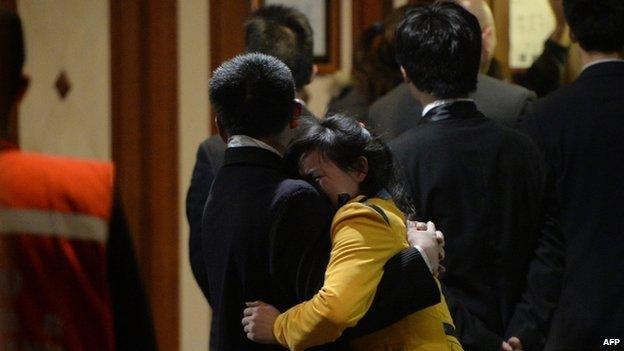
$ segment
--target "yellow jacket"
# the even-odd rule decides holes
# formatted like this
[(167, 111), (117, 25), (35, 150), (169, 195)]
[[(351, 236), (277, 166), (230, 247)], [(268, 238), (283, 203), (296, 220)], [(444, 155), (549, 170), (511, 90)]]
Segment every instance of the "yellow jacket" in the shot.
[[(381, 279), (386, 261), (394, 255), (409, 246), (406, 236), (406, 228), (403, 214), (392, 201), (377, 198), (369, 199), (364, 203), (360, 203), (365, 197), (359, 196), (340, 208), (333, 219), (331, 231), (332, 249), (323, 287), (312, 299), (297, 305), (279, 315), (274, 324), (274, 333), (279, 343), (292, 350), (302, 350), (336, 340), (346, 328), (354, 326), (363, 317), (370, 307), (378, 285)], [(443, 323), (454, 327), (443, 295), (441, 303), (415, 313), (388, 327), (371, 334), (351, 341), (352, 350), (433, 350), (437, 351), (450, 350), (463, 350), (455, 337), (446, 335)], [(381, 214), (367, 204), (372, 204), (382, 209), (386, 215), (388, 223)]]

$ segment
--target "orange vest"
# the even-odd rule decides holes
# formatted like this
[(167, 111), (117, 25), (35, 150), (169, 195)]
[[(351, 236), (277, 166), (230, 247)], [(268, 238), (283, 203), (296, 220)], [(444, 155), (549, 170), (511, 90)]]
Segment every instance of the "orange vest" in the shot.
[(0, 350), (114, 350), (113, 320), (106, 268), (106, 245), (112, 205), (113, 164), (23, 153), (16, 149), (0, 150)]

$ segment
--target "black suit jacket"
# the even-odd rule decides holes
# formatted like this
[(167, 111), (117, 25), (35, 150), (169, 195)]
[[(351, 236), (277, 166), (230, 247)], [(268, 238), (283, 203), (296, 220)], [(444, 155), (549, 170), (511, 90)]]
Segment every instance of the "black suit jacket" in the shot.
[(539, 152), (528, 137), (484, 117), (472, 102), (457, 102), (433, 109), (418, 125), (391, 142), (392, 151), (403, 168), (415, 202), (417, 213), (421, 218), (433, 221), (446, 237), (446, 273), (441, 277), (446, 289), (446, 297), (462, 344), (466, 350), (499, 350), (506, 328), (524, 289), (526, 273), (540, 230), (544, 178), (539, 159)]
[[(536, 97), (534, 93), (522, 87), (506, 83), (497, 79), (481, 74), (478, 77), (477, 90), (469, 96), (475, 101), (479, 110), (487, 117), (509, 126), (514, 126), (519, 117), (529, 112)], [(394, 139), (402, 133), (417, 125), (418, 121), (422, 113), (422, 106), (411, 94), (408, 84), (403, 83), (392, 90), (372, 104), (369, 110), (368, 121), (375, 134), (387, 141)]]
[(201, 227), (201, 222), (204, 206), (208, 197), (212, 183), (223, 162), (223, 155), (227, 146), (218, 135), (213, 135), (201, 143), (197, 151), (195, 164), (192, 175), (190, 186), (187, 192), (186, 203), (186, 215), (190, 226), (189, 247), (189, 251), (190, 265), (195, 279), (203, 293), (207, 295), (207, 277), (205, 273), (205, 269), (201, 255), (201, 241), (200, 237)]
[(624, 61), (599, 64), (586, 68), (575, 82), (553, 94), (537, 106), (535, 114), (526, 120), (524, 124), (540, 146), (555, 181), (563, 226), (563, 237), (552, 236), (541, 242), (537, 257), (529, 273), (529, 288), (525, 298), (525, 308), (519, 312), (520, 319), (531, 314), (538, 325), (546, 329), (541, 331), (548, 336), (545, 350), (599, 349), (610, 335), (624, 335), (624, 285), (623, 280), (624, 258), (624, 182), (622, 176), (624, 169)]
[[(203, 263), (201, 257), (201, 243), (200, 239), (201, 221), (205, 203), (208, 197), (212, 183), (218, 171), (221, 167), (224, 161), (224, 155), (227, 144), (223, 141), (219, 135), (212, 135), (201, 143), (198, 148), (196, 155), (196, 162), (193, 171), (191, 181), (186, 198), (186, 215), (190, 226), (189, 247), (189, 256), (191, 269), (194, 277), (205, 296), (207, 293), (207, 285), (206, 276)], [(301, 117), (303, 122), (316, 118), (304, 104)]]
[[(264, 350), (277, 348), (251, 342), (246, 337), (240, 323), (245, 301), (264, 300), (282, 311), (312, 297), (321, 286), (331, 247), (329, 232), (332, 215), (330, 204), (306, 181), (287, 179), (282, 169), (282, 158), (271, 152), (254, 146), (226, 149), (224, 165), (217, 174), (203, 214), (201, 233), (201, 250), (207, 278), (206, 292), (213, 311), (210, 344), (211, 350)], [(369, 314), (377, 314), (358, 327), (367, 332), (389, 325), (410, 313), (437, 303), (440, 299), (436, 284), (417, 250), (408, 249), (417, 264), (411, 265), (412, 270), (400, 272), (392, 278), (391, 271), (387, 269)], [(398, 304), (390, 305), (384, 295), (391, 295)], [(396, 282), (389, 287), (384, 281)]]

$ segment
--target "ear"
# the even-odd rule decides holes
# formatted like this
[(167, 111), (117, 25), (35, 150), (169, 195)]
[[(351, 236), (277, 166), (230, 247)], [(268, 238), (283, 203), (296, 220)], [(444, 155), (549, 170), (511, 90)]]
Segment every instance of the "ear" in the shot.
[(310, 78), (310, 82), (311, 82), (315, 79), (318, 74), (319, 68), (318, 70), (318, 65), (314, 64), (313, 63), (312, 70)]
[(495, 34), (493, 26), (487, 26), (482, 29), (482, 56), (486, 57), (490, 57), (490, 56), (494, 50), (495, 40)]
[(366, 157), (362, 156), (360, 156), (356, 161), (356, 165), (355, 169), (356, 169), (353, 173), (354, 179), (359, 183), (363, 182), (366, 177), (368, 174), (368, 161)]
[[(493, 27), (491, 26), (487, 26), (482, 29), (482, 42), (484, 47), (489, 47), (489, 44), (492, 38), (493, 32)], [(488, 45), (485, 44), (487, 43)]]
[(298, 99), (295, 99), (294, 102), (293, 114), (291, 119), (289, 122), (289, 128), (292, 129), (296, 129), (301, 123), (301, 117), (303, 110), (303, 106), (302, 102)]
[(402, 65), (400, 68), (400, 69), (404, 82), (409, 84), (411, 81), (406, 71)]
[(215, 125), (217, 129), (217, 132), (221, 138), (224, 143), (227, 143), (229, 137), (222, 127), (221, 123), (220, 123), (218, 118), (215, 117), (214, 122), (215, 120)]

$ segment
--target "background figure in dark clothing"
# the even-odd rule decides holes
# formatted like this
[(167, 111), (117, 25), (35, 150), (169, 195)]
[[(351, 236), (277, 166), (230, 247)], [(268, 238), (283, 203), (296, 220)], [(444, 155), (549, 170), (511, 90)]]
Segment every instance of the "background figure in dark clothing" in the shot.
[[(108, 350), (156, 350), (156, 344), (149, 305), (143, 289), (124, 215), (112, 186), (112, 165), (108, 163), (56, 157), (24, 152), (8, 140), (10, 116), (16, 114), (28, 87), (29, 79), (22, 72), (25, 56), (21, 22), (18, 16), (0, 7), (0, 273), (2, 280), (0, 331), (0, 349), (7, 350), (19, 349)], [(13, 280), (6, 277), (21, 277)]]
[[(293, 74), (298, 96), (302, 92), (304, 87), (313, 79), (317, 69), (313, 62), (313, 36), (311, 27), (306, 16), (294, 8), (282, 6), (266, 6), (252, 13), (245, 25), (245, 36), (246, 51), (263, 53), (278, 58), (287, 65)], [(201, 143), (197, 152), (197, 158), (186, 200), (186, 213), (190, 228), (189, 249), (190, 261), (193, 274), (202, 291), (206, 294), (206, 279), (200, 252), (199, 234), (201, 229), (201, 219), (204, 207), (215, 175), (222, 164), (226, 144), (219, 135), (213, 135)], [(316, 118), (303, 104), (302, 119)]]
[[(458, 2), (478, 18), (483, 39), (480, 52), (479, 75), (477, 81), (477, 89), (469, 95), (476, 103), (478, 108), (487, 117), (511, 126), (516, 124), (518, 117), (529, 112), (536, 96), (526, 89), (485, 75), (484, 73), (490, 65), (493, 57), (493, 51), (496, 46), (496, 39), (494, 22), (492, 14), (487, 4), (482, 0), (470, 0)], [(376, 134), (388, 141), (393, 139), (416, 125), (422, 112), (422, 105), (410, 94), (409, 84), (401, 84), (376, 101), (369, 109), (369, 124)]]
[[(555, 27), (549, 38), (545, 41), (543, 52), (534, 62), (529, 69), (523, 72), (519, 72), (512, 75), (513, 82), (526, 88), (536, 93), (539, 98), (543, 97), (556, 90), (563, 85), (565, 68), (569, 51), (569, 29), (564, 16), (562, 4), (562, 0), (548, 0), (554, 15), (555, 21)], [(497, 78), (501, 76), (491, 75)]]
[[(338, 113), (354, 117), (358, 120), (366, 123), (368, 119), (368, 107), (379, 98), (403, 82), (399, 66), (396, 61), (395, 38), (396, 27), (404, 18), (407, 11), (415, 5), (405, 5), (396, 9), (385, 18), (383, 22), (375, 23), (364, 31), (358, 41), (353, 54), (353, 68), (351, 74), (351, 83), (342, 89), (338, 96), (330, 100), (327, 109), (327, 117)], [(429, 0), (423, 0), (422, 2), (429, 2)]]
[(621, 338), (624, 333), (624, 286), (622, 282), (624, 273), (624, 183), (621, 178), (624, 170), (624, 62), (622, 55), (624, 47), (624, 2), (617, 0), (563, 0), (565, 15), (570, 27), (572, 40), (581, 45), (581, 60), (585, 65), (578, 79), (570, 85), (554, 93), (537, 106), (535, 114), (524, 123), (541, 148), (550, 171), (555, 181), (563, 227), (563, 237), (552, 236), (543, 241), (528, 276), (529, 289), (524, 296), (525, 301), (514, 318), (514, 326), (519, 329), (528, 326), (538, 329), (547, 338), (545, 350), (612, 349), (604, 344), (604, 339)]
[[(329, 203), (314, 187), (302, 180), (288, 179), (284, 171), (282, 156), (295, 133), (301, 108), (294, 100), (294, 85), (288, 68), (279, 60), (263, 54), (247, 54), (228, 61), (214, 72), (210, 88), (210, 99), (216, 111), (220, 133), (229, 137), (223, 167), (218, 171), (204, 211), (201, 232), (201, 256), (206, 274), (208, 301), (213, 309), (210, 347), (214, 350), (265, 350), (273, 347), (250, 342), (240, 325), (246, 301), (262, 300), (282, 310), (310, 298), (321, 286), (330, 251), (329, 231), (332, 215)], [(375, 315), (368, 323), (355, 327), (367, 332), (377, 330), (397, 321), (410, 313), (440, 302), (440, 295), (430, 270), (417, 248), (411, 248), (404, 251), (403, 259), (413, 262), (411, 271), (394, 271), (390, 265), (386, 265), (384, 274), (369, 314)], [(419, 242), (434, 268), (439, 252), (434, 238), (426, 235), (418, 235)], [(374, 301), (383, 301), (386, 305), (379, 305)]]
[(539, 153), (529, 138), (484, 116), (468, 96), (476, 88), (481, 52), (481, 29), (476, 18), (463, 8), (453, 3), (442, 2), (415, 10), (397, 29), (397, 56), (413, 96), (424, 106), (423, 117), (409, 116), (420, 122), (390, 144), (412, 190), (416, 208), (420, 216), (435, 219), (449, 239), (446, 265), (447, 271), (442, 277), (448, 304), (457, 328), (460, 341), (466, 350), (499, 350), (503, 344), (503, 335), (525, 285), (525, 276), (540, 230), (542, 198), (544, 189)]

